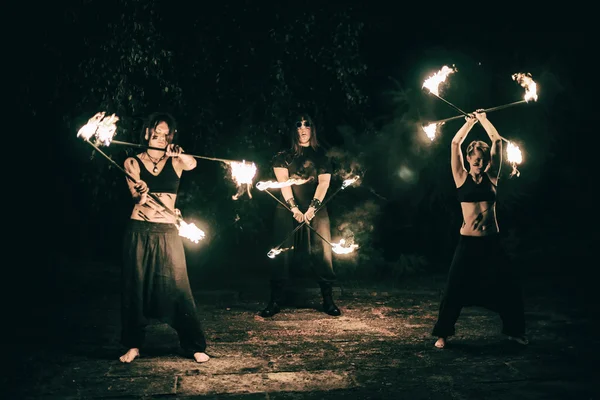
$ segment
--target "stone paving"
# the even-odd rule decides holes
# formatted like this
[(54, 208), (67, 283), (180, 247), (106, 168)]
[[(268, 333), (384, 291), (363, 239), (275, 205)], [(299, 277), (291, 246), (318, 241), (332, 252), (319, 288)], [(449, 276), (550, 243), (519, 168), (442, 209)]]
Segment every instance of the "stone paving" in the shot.
[(590, 312), (545, 290), (527, 291), (526, 315), (531, 343), (526, 348), (508, 340), (500, 333), (500, 320), (495, 314), (479, 308), (465, 308), (457, 326), (457, 334), (444, 351), (434, 348), (430, 332), (435, 320), (443, 278), (392, 289), (359, 286), (336, 288), (334, 295), (344, 315), (332, 318), (319, 310), (319, 292), (315, 289), (297, 289), (294, 304), (271, 319), (264, 319), (256, 315), (263, 305), (260, 284), (245, 283), (255, 289), (197, 290), (195, 294), (209, 342), (208, 353), (213, 357), (208, 363), (198, 364), (180, 355), (176, 333), (167, 325), (154, 321), (148, 328), (147, 350), (131, 364), (122, 364), (117, 359), (123, 350), (119, 345), (119, 308), (118, 277), (108, 269), (77, 278), (80, 282), (61, 285), (61, 295), (32, 306), (26, 322), (16, 326), (17, 338), (7, 345), (12, 359), (2, 381), (6, 399), (87, 399), (152, 398), (270, 399), (598, 399), (597, 379), (600, 339), (593, 334), (594, 320)]

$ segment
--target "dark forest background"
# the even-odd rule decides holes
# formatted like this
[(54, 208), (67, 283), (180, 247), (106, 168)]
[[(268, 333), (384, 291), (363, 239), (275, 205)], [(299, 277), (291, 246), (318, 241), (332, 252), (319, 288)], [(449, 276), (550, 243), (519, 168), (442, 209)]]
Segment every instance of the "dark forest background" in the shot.
[[(520, 177), (510, 179), (511, 166), (505, 161), (502, 170), (497, 211), (502, 237), (513, 260), (525, 278), (556, 277), (559, 282), (588, 285), (593, 263), (588, 258), (597, 239), (592, 192), (594, 149), (588, 146), (596, 127), (583, 124), (591, 110), (585, 88), (591, 66), (580, 55), (588, 51), (587, 34), (579, 32), (522, 32), (520, 20), (495, 31), (445, 29), (450, 21), (439, 17), (425, 30), (422, 22), (388, 9), (356, 4), (236, 2), (192, 3), (141, 0), (105, 1), (88, 0), (39, 7), (29, 19), (30, 34), (14, 54), (20, 77), (15, 99), (26, 122), (19, 140), (37, 142), (32, 170), (46, 197), (27, 196), (35, 215), (44, 215), (43, 261), (26, 268), (47, 283), (57, 268), (75, 268), (87, 262), (119, 263), (121, 234), (132, 207), (123, 175), (75, 134), (98, 110), (119, 116), (116, 140), (137, 142), (143, 118), (153, 111), (169, 111), (178, 119), (179, 144), (190, 154), (256, 162), (258, 170), (255, 181), (274, 179), (269, 163), (274, 154), (288, 146), (296, 112), (305, 110), (315, 118), (321, 143), (331, 152), (336, 170), (329, 193), (333, 193), (349, 172), (364, 175), (359, 186), (343, 190), (329, 203), (333, 240), (351, 236), (361, 247), (354, 255), (333, 257), (341, 281), (377, 281), (395, 284), (410, 276), (447, 272), (462, 220), (449, 166), (450, 141), (463, 120), (448, 122), (432, 143), (420, 128), (421, 123), (457, 115), (456, 111), (420, 89), (424, 79), (448, 64), (458, 68), (440, 94), (466, 111), (520, 101), (525, 91), (510, 78), (514, 72), (530, 72), (538, 85), (539, 101), (488, 114), (501, 135), (520, 144), (524, 157)], [(185, 242), (193, 285), (223, 287), (231, 277), (267, 276), (268, 250), (276, 244), (270, 233), (275, 201), (260, 190), (232, 201), (237, 189), (225, 164), (198, 159), (198, 168), (183, 175), (178, 205), (186, 221), (194, 221), (207, 232), (207, 239), (198, 244)], [(119, 164), (137, 150), (114, 146), (103, 149)], [(475, 126), (466, 141), (488, 138), (482, 128)]]

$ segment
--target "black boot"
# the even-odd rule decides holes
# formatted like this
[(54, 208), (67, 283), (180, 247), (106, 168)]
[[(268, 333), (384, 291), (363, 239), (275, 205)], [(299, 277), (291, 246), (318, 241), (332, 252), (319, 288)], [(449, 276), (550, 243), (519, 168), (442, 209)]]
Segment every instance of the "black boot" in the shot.
[(280, 281), (271, 281), (271, 298), (269, 302), (265, 308), (258, 314), (262, 317), (267, 318), (271, 317), (280, 312), (280, 303), (283, 296), (283, 288), (284, 284)]
[(337, 316), (341, 315), (341, 312), (334, 302), (332, 296), (332, 284), (329, 282), (321, 282), (320, 285), (323, 298), (323, 311), (329, 315), (333, 316)]

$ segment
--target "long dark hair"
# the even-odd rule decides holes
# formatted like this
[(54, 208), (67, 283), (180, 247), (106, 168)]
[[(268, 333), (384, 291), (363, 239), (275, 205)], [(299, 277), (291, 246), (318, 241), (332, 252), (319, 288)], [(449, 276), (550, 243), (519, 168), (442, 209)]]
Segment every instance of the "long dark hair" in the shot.
[(317, 137), (317, 129), (311, 116), (305, 113), (299, 113), (294, 121), (294, 126), (291, 132), (292, 144), (291, 149), (294, 155), (298, 155), (302, 152), (302, 147), (299, 143), (297, 123), (304, 120), (310, 123), (311, 134), (310, 141), (310, 145), (315, 151), (319, 147), (319, 143)]
[[(148, 117), (145, 122), (141, 132), (140, 139), (140, 143), (148, 145), (151, 135), (151, 131), (156, 129), (156, 128), (161, 122), (165, 122), (169, 127), (169, 133), (167, 137), (167, 141), (169, 144), (174, 143), (175, 135), (177, 131), (176, 121), (174, 117), (170, 114), (165, 112), (155, 112)], [(146, 139), (146, 130), (148, 130), (148, 139)]]

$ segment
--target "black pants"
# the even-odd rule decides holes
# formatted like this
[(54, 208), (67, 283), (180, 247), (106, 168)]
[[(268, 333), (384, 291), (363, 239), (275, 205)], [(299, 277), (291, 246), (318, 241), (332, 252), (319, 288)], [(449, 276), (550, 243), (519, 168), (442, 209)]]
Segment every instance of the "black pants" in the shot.
[(123, 239), (122, 290), (122, 303), (121, 314), (122, 326), (121, 343), (128, 348), (142, 348), (144, 343), (147, 318), (155, 318), (167, 323), (177, 331), (181, 346), (187, 353), (204, 352), (206, 348), (206, 341), (197, 312), (188, 277), (183, 244), (176, 227), (171, 224), (155, 223), (130, 220)]
[[(315, 232), (307, 226), (303, 226), (280, 247), (284, 249), (294, 248), (284, 251), (271, 260), (271, 281), (285, 281), (292, 277), (291, 271), (293, 266), (311, 269), (316, 280), (320, 284), (330, 285), (337, 279), (333, 270), (331, 246), (323, 241)], [(290, 211), (282, 207), (277, 207), (275, 215), (274, 243), (281, 243), (298, 224), (294, 219)], [(330, 222), (327, 209), (323, 207), (309, 223), (322, 236), (331, 242)]]
[(498, 234), (484, 237), (461, 236), (452, 261), (444, 294), (440, 305), (438, 319), (432, 332), (433, 337), (447, 337), (455, 334), (455, 324), (463, 307), (470, 306), (480, 306), (498, 313), (503, 323), (502, 333), (512, 336), (521, 336), (525, 334), (524, 308), (521, 289), (519, 282), (511, 268), (508, 258), (501, 245), (500, 237)]

